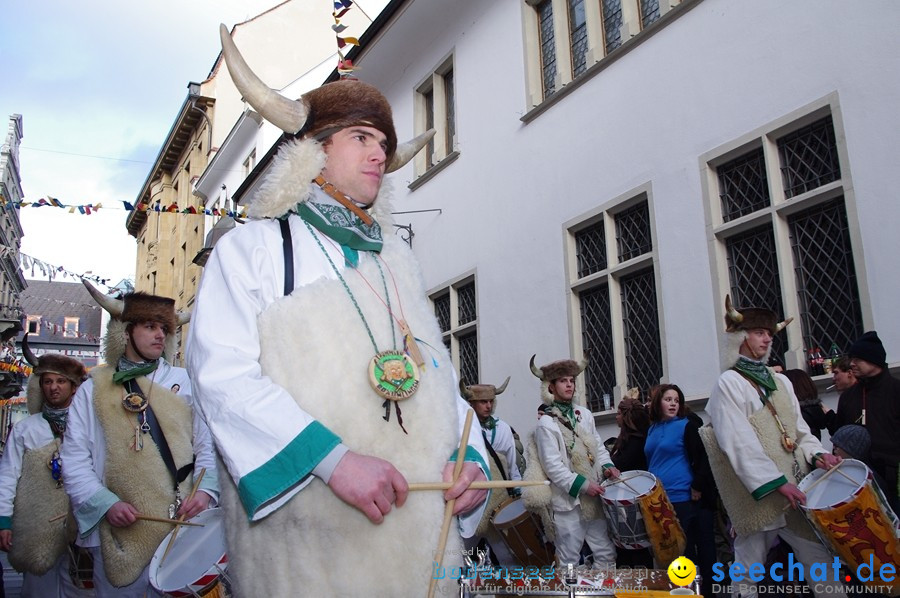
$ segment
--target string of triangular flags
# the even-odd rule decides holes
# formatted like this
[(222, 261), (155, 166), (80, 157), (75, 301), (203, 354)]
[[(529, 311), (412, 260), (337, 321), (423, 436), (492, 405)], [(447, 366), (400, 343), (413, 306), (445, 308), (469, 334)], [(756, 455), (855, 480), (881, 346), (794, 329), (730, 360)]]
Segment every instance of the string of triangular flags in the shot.
[(228, 216), (234, 218), (246, 218), (246, 210), (242, 208), (240, 212), (216, 208), (210, 209), (199, 209), (194, 206), (190, 206), (183, 208), (176, 203), (165, 206), (158, 204), (151, 206), (144, 204), (134, 205), (127, 201), (121, 200), (115, 202), (123, 204), (122, 208), (105, 206), (101, 203), (73, 204), (66, 204), (58, 199), (51, 196), (43, 197), (33, 202), (8, 200), (0, 194), (0, 207), (10, 210), (28, 207), (36, 208), (47, 207), (53, 207), (67, 209), (69, 213), (78, 213), (84, 215), (90, 215), (102, 208), (128, 211), (170, 213), (210, 216)]
[(20, 263), (23, 270), (30, 270), (31, 276), (35, 276), (38, 269), (50, 282), (60, 275), (63, 279), (70, 277), (77, 280), (84, 279), (109, 287), (112, 280), (110, 277), (103, 277), (95, 275), (90, 271), (82, 273), (78, 273), (68, 270), (61, 266), (53, 265), (5, 246), (0, 246), (0, 259), (9, 254), (17, 254)]
[(351, 60), (345, 58), (343, 50), (347, 45), (359, 46), (359, 40), (354, 37), (340, 35), (347, 29), (347, 25), (342, 25), (340, 19), (344, 17), (351, 8), (353, 4), (352, 0), (334, 0), (334, 9), (332, 14), (334, 19), (334, 24), (331, 28), (335, 31), (338, 50), (338, 65), (337, 70), (341, 78), (353, 78), (352, 73), (354, 69)]

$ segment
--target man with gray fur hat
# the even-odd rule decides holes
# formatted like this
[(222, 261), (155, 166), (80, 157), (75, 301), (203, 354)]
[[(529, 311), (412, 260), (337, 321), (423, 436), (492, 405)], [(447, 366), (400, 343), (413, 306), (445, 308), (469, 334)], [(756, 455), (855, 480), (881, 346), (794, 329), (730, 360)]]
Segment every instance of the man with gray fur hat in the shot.
[(24, 596), (66, 596), (89, 595), (75, 586), (69, 572), (69, 526), (55, 518), (69, 513), (69, 500), (62, 486), (62, 463), (59, 453), (73, 396), (86, 377), (86, 370), (79, 361), (61, 354), (49, 353), (36, 357), (28, 347), (27, 333), (22, 341), (23, 354), (33, 368), (26, 390), (28, 409), (31, 415), (13, 426), (0, 462), (0, 550), (9, 551), (9, 560), (15, 569), (24, 572), (22, 591)]
[(841, 394), (838, 404), (836, 425), (858, 424), (865, 427), (871, 436), (871, 468), (884, 477), (895, 498), (898, 494), (898, 470), (900, 462), (900, 380), (893, 377), (888, 370), (885, 349), (876, 331), (868, 331), (853, 343), (848, 351), (851, 363), (851, 370), (859, 382)]
[[(805, 422), (789, 379), (767, 367), (773, 336), (792, 320), (778, 323), (775, 313), (768, 309), (758, 307), (734, 308), (726, 295), (725, 304), (727, 351), (722, 362), (729, 368), (719, 376), (706, 408), (711, 424), (700, 429), (720, 495), (736, 532), (734, 544), (735, 562), (748, 570), (752, 564), (764, 563), (768, 549), (778, 537), (788, 543), (807, 571), (815, 563), (830, 563), (831, 558), (825, 548), (814, 535), (796, 505), (805, 503), (805, 494), (796, 486), (813, 465), (826, 470), (840, 462), (840, 458), (827, 453)], [(757, 596), (756, 584), (745, 578), (731, 583), (733, 595), (748, 598)], [(822, 584), (812, 587), (818, 597), (843, 595), (839, 588), (833, 592), (816, 591)]]
[(604, 491), (600, 484), (604, 478), (618, 477), (619, 473), (596, 430), (593, 415), (585, 406), (574, 404), (575, 379), (587, 365), (586, 361), (576, 362), (570, 359), (554, 361), (538, 368), (531, 357), (530, 366), (532, 373), (541, 380), (541, 398), (543, 402), (539, 409), (538, 423), (533, 436), (538, 459), (537, 463), (529, 463), (528, 468), (542, 469), (544, 476), (551, 484), (550, 508), (552, 512), (557, 556), (560, 566), (579, 563), (582, 546), (586, 540), (592, 552), (595, 567), (614, 565), (616, 554), (615, 547), (609, 536), (599, 497)]
[(408, 493), (408, 482), (451, 481), (468, 405), (459, 395), (456, 374), (424, 290), (423, 278), (410, 248), (397, 236), (381, 234), (392, 226), (389, 192), (382, 185), (385, 175), (403, 166), (428, 141), (429, 135), (398, 144), (389, 102), (375, 87), (349, 78), (323, 85), (292, 101), (264, 85), (243, 60), (226, 28), (221, 28), (223, 59), (245, 101), (288, 135), (248, 210), (252, 220), (220, 239), (202, 274), (186, 356), (202, 409), (230, 474), (222, 483), (230, 566), (237, 595), (347, 596), (373, 592), (385, 596), (421, 596), (435, 579), (440, 591), (455, 591), (457, 583), (436, 566), (446, 500), (453, 500), (460, 524), (452, 526), (446, 551), (448, 567), (461, 564), (461, 536), (470, 536), (481, 516), (486, 491), (469, 488), (470, 482), (488, 477), (484, 440), (476, 428), (470, 433), (459, 478), (445, 493)]

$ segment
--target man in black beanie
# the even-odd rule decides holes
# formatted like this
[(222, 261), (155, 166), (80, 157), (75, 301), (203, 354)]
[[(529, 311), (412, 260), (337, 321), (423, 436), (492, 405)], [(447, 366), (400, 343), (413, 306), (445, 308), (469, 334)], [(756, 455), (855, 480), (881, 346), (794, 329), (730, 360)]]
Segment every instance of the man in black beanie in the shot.
[(876, 332), (868, 331), (852, 344), (849, 350), (851, 368), (859, 383), (845, 391), (839, 398), (836, 425), (841, 426), (848, 424), (859, 424), (867, 429), (871, 437), (871, 468), (883, 476), (895, 501), (898, 495), (898, 468), (900, 464), (900, 435), (896, 434), (900, 426), (900, 380), (891, 376), (887, 365), (885, 349)]

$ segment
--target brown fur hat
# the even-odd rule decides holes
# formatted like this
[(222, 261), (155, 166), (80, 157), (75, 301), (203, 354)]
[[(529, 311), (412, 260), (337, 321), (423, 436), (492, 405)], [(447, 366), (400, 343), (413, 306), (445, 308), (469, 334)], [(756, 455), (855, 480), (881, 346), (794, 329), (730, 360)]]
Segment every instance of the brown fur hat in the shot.
[(177, 319), (174, 299), (141, 292), (127, 293), (123, 298), (124, 307), (120, 318), (122, 322), (133, 323), (152, 321), (160, 322), (166, 329), (167, 334), (174, 333), (177, 327)]
[(86, 379), (87, 375), (86, 369), (82, 363), (72, 358), (59, 354), (51, 354), (41, 355), (38, 360), (38, 364), (33, 368), (33, 375), (38, 376), (47, 373), (62, 375), (68, 379), (75, 385), (79, 385)]
[[(567, 376), (576, 377), (583, 371), (586, 365), (586, 361), (579, 363), (570, 359), (565, 359), (552, 362), (539, 367), (540, 375), (533, 367), (532, 372), (543, 381), (551, 382), (559, 378)], [(533, 355), (531, 364), (533, 365), (534, 356)]]
[(353, 79), (345, 79), (323, 85), (306, 93), (302, 97), (309, 107), (307, 122), (295, 136), (302, 137), (323, 138), (341, 129), (356, 125), (370, 126), (385, 134), (387, 146), (386, 151), (388, 164), (392, 158), (397, 147), (397, 138), (393, 122), (391, 106), (381, 92), (372, 85)]
[(734, 308), (731, 302), (730, 295), (726, 295), (725, 304), (725, 316), (726, 332), (730, 333), (745, 330), (764, 329), (769, 331), (773, 336), (791, 322), (793, 318), (789, 318), (779, 324), (776, 314), (771, 310), (764, 308), (756, 307)]

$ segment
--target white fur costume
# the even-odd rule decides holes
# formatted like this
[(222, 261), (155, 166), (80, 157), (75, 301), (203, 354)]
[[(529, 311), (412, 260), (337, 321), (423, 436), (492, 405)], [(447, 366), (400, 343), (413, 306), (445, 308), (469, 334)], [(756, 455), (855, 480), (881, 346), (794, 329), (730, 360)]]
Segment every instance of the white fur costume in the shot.
[[(469, 406), (459, 397), (452, 363), (445, 349), (415, 261), (408, 247), (393, 233), (383, 192), (372, 214), (384, 229), (385, 243), (380, 257), (394, 315), (407, 320), (427, 360), (417, 393), (400, 403), (405, 435), (392, 408), (387, 422), (382, 402), (368, 384), (366, 368), (375, 351), (353, 303), (322, 252), (321, 243), (349, 286), (381, 351), (403, 347), (395, 321), (393, 337), (380, 273), (371, 254), (361, 251), (358, 270), (346, 268), (341, 250), (325, 236), (311, 233), (299, 217), (290, 215), (294, 265), (294, 292), (284, 298), (284, 262), (279, 224), (272, 220), (250, 222), (220, 239), (206, 266), (197, 299), (188, 343), (188, 361), (201, 407), (235, 484), (223, 483), (230, 565), (237, 595), (422, 596), (429, 585), (444, 507), (440, 492), (412, 492), (403, 508), (393, 509), (377, 527), (360, 512), (339, 500), (325, 484), (346, 449), (387, 459), (411, 482), (436, 480), (459, 442), (461, 423)], [(317, 142), (293, 142), (279, 153), (274, 169), (252, 209), (254, 216), (273, 217), (285, 214), (311, 193), (309, 182), (320, 171), (325, 158)], [(476, 427), (470, 435), (469, 459), (486, 466), (483, 441)], [(459, 566), (460, 535), (452, 534), (444, 564)], [(461, 520), (462, 532), (471, 534), (482, 513), (479, 508)], [(445, 579), (440, 584), (452, 590), (456, 580)], [(330, 201), (324, 194), (316, 202)]]

